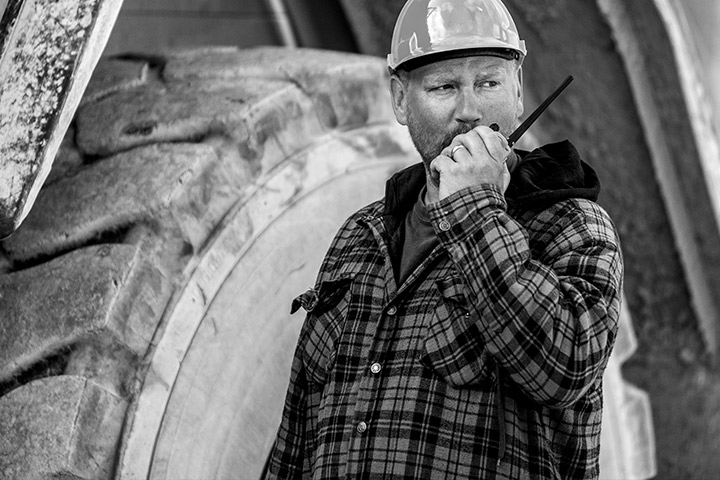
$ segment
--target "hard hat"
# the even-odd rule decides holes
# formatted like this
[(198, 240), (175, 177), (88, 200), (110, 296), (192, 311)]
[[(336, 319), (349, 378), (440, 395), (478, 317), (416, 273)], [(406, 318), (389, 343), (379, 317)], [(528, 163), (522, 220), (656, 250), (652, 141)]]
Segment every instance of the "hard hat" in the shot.
[(434, 55), (441, 53), (463, 55), (479, 48), (500, 56), (514, 57), (521, 61), (527, 53), (524, 40), (520, 40), (516, 26), (505, 5), (499, 0), (408, 0), (401, 11), (396, 22), (391, 43), (391, 52), (388, 56), (388, 66), (393, 70), (407, 62), (422, 58), (425, 61), (430, 61)]

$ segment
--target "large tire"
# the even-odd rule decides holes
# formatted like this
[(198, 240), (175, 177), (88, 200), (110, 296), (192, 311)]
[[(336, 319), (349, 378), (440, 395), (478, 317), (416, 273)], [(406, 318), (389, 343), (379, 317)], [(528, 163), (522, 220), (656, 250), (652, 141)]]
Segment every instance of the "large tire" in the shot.
[(372, 57), (307, 50), (218, 48), (177, 51), (151, 58), (135, 57), (104, 59), (97, 68), (50, 175), (24, 225), (2, 245), (0, 289), (0, 478), (161, 479), (258, 478), (279, 421), (294, 343), (302, 318), (289, 316), (290, 299), (311, 284), (332, 234), (347, 214), (382, 195), (386, 177), (417, 159), (406, 132), (397, 125), (391, 112), (384, 62)]

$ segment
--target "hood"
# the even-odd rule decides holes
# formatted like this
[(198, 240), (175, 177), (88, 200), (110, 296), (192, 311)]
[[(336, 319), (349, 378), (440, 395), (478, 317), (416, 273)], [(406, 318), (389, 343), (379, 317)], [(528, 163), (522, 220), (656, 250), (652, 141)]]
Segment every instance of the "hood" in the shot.
[(548, 144), (530, 152), (519, 150), (514, 151), (521, 157), (520, 163), (512, 173), (511, 181), (505, 194), (506, 199), (512, 208), (539, 209), (545, 208), (556, 202), (571, 198), (582, 198), (596, 201), (601, 189), (600, 182), (594, 169), (584, 162), (575, 148), (567, 139), (560, 142)]
[[(513, 172), (505, 197), (510, 207), (536, 210), (546, 208), (559, 201), (571, 198), (582, 198), (596, 201), (600, 191), (600, 182), (593, 168), (583, 161), (575, 148), (567, 139), (560, 142), (548, 144), (532, 151), (513, 150), (520, 158), (520, 162)], [(417, 163), (393, 175), (387, 182), (384, 215), (404, 218), (404, 214), (411, 209), (426, 180), (423, 163)]]

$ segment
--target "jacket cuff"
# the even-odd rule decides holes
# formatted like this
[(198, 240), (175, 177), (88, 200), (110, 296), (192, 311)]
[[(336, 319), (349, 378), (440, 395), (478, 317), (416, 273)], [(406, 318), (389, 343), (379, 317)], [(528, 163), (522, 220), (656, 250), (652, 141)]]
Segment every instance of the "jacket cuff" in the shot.
[(435, 203), (428, 205), (428, 212), (436, 233), (441, 240), (458, 240), (471, 235), (483, 225), (485, 221), (492, 212), (505, 211), (507, 207), (505, 199), (499, 187), (492, 184), (483, 184), (462, 189)]

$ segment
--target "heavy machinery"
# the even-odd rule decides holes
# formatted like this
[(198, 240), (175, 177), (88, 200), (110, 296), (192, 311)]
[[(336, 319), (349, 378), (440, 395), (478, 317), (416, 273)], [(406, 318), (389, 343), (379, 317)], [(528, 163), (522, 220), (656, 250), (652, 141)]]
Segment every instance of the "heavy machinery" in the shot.
[[(100, 58), (122, 2), (109, 0), (10, 1), (3, 16), (0, 67), (0, 225), (3, 235), (0, 286), (0, 477), (106, 479), (259, 478), (277, 425), (291, 354), (302, 319), (289, 314), (289, 300), (310, 284), (333, 232), (348, 213), (381, 195), (385, 177), (418, 159), (405, 131), (397, 125), (390, 109), (383, 41), (402, 2), (342, 1), (343, 11), (361, 54), (283, 46), (170, 48)], [(677, 10), (666, 0), (506, 2), (534, 53), (524, 63), (528, 112), (570, 72), (576, 81), (522, 139), (526, 147), (570, 136), (600, 173), (605, 186), (601, 201), (617, 222), (626, 256), (625, 302), (621, 335), (606, 375), (606, 417), (603, 445), (603, 478), (702, 478), (716, 472), (720, 406), (719, 376), (713, 360), (717, 350), (718, 208), (712, 188), (717, 144)]]

